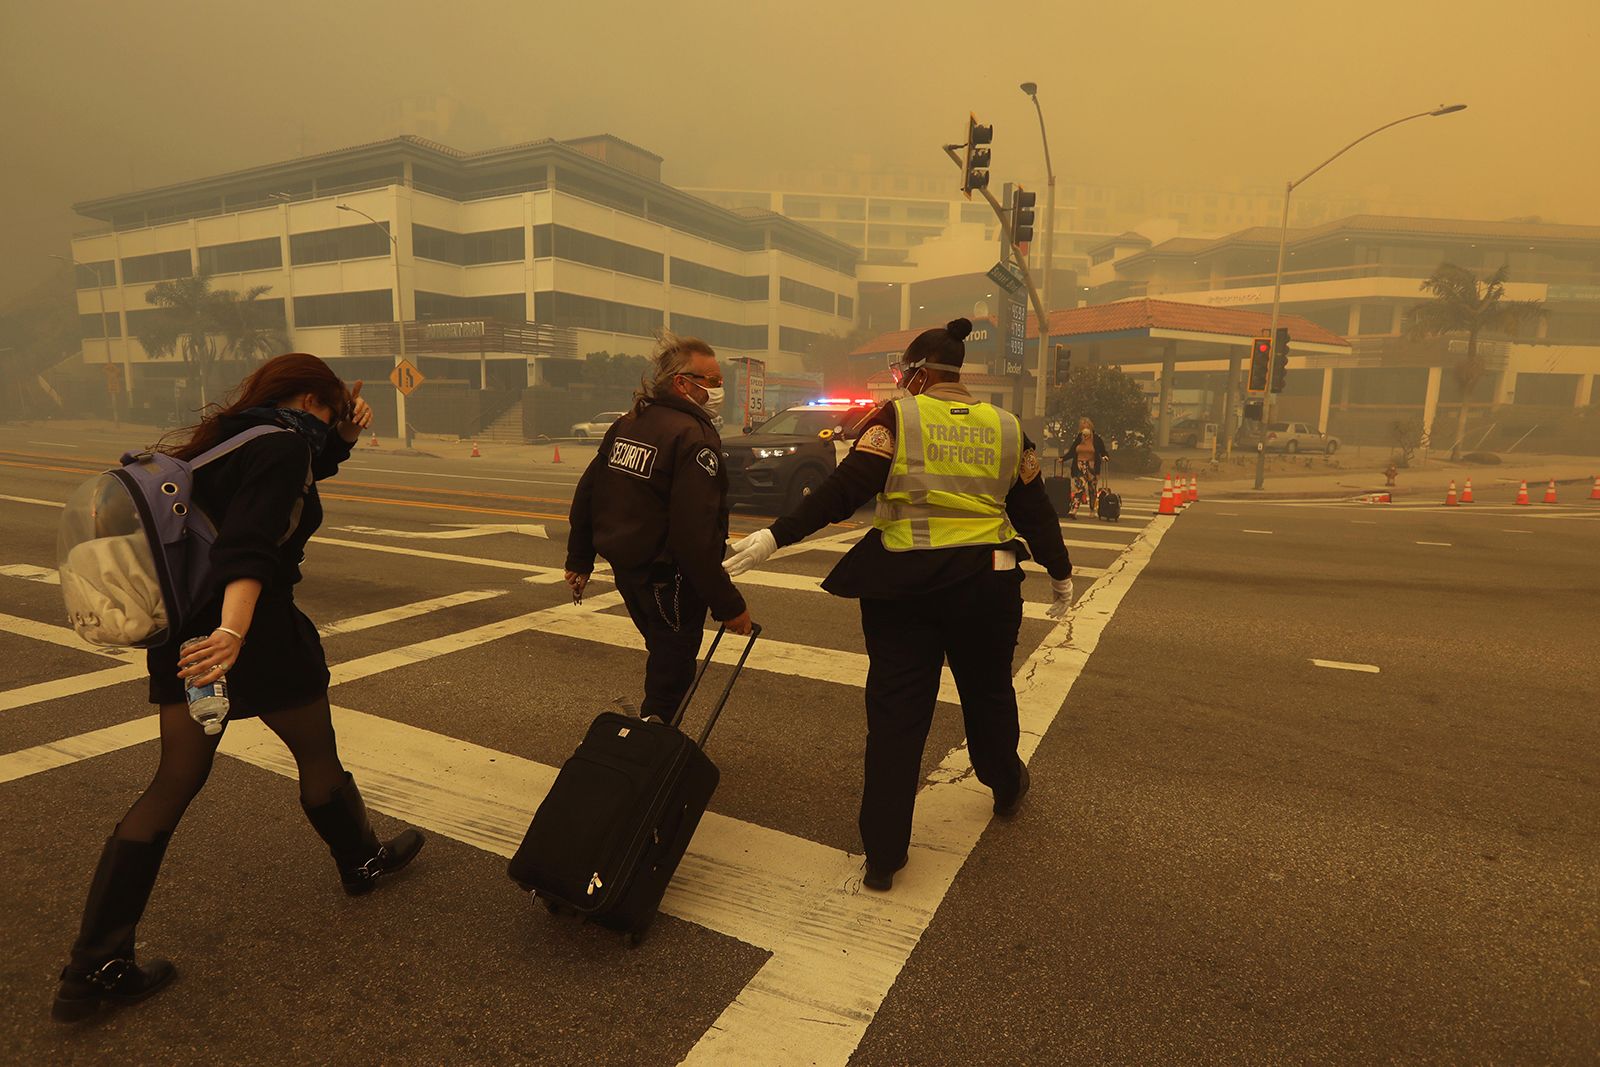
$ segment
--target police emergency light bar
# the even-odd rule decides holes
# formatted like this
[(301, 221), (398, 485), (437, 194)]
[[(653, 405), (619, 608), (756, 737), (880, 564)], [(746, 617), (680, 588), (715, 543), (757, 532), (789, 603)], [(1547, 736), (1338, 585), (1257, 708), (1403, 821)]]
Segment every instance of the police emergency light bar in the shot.
[(875, 403), (873, 400), (867, 399), (829, 398), (822, 398), (807, 402), (807, 406), (836, 405), (862, 405)]

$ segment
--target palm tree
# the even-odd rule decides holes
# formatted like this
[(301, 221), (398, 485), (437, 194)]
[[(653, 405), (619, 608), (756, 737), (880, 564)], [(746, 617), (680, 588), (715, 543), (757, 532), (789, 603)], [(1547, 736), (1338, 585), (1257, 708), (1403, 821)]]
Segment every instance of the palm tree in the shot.
[(1504, 297), (1509, 268), (1503, 265), (1485, 281), (1469, 270), (1449, 262), (1441, 262), (1432, 275), (1421, 284), (1422, 291), (1432, 293), (1433, 299), (1410, 308), (1407, 332), (1413, 340), (1419, 340), (1455, 333), (1466, 333), (1467, 351), (1453, 369), (1461, 394), (1457, 430), (1451, 450), (1451, 459), (1456, 460), (1466, 431), (1467, 403), (1473, 389), (1488, 370), (1478, 353), (1479, 338), (1482, 333), (1514, 334), (1522, 326), (1543, 317), (1547, 313), (1543, 301), (1508, 301)]
[(287, 350), (288, 340), (273, 323), (266, 307), (257, 300), (270, 286), (255, 286), (242, 297), (233, 290), (212, 290), (210, 278), (205, 273), (156, 283), (145, 294), (146, 301), (162, 313), (143, 317), (131, 331), (153, 360), (180, 356), (190, 368), (190, 379), (197, 385), (202, 408), (206, 403), (206, 385), (215, 362), (225, 357), (251, 360)]
[(290, 350), (290, 343), (285, 332), (268, 307), (259, 302), (259, 298), (270, 290), (272, 286), (261, 285), (250, 288), (240, 295), (225, 289), (214, 294), (219, 298), (217, 307), (226, 357), (249, 362), (266, 359)]

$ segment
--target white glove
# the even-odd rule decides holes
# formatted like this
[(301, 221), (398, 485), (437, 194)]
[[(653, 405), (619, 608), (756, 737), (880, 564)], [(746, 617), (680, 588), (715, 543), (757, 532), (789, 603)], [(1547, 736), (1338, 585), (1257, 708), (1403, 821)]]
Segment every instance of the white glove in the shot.
[(762, 529), (741, 539), (733, 544), (731, 555), (723, 561), (723, 567), (730, 577), (737, 576), (760, 565), (773, 555), (777, 548), (776, 540), (770, 529)]
[(1070, 577), (1064, 580), (1051, 580), (1052, 602), (1046, 613), (1049, 618), (1059, 620), (1065, 618), (1073, 602), (1073, 585)]

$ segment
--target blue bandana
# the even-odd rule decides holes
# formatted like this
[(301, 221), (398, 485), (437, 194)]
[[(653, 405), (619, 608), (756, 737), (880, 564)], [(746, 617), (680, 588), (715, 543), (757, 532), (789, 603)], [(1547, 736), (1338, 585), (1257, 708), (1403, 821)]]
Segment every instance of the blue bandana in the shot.
[(330, 429), (329, 425), (310, 413), (296, 408), (278, 407), (273, 408), (259, 407), (246, 410), (243, 414), (293, 430), (306, 439), (314, 455), (320, 454), (326, 445)]

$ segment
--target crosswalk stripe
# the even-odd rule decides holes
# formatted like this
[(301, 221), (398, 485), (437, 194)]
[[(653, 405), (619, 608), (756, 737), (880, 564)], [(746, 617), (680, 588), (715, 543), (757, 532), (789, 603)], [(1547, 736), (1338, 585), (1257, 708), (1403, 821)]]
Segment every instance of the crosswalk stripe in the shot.
[(27, 564), (9, 564), (0, 566), (0, 575), (19, 578), (46, 584), (59, 585), (59, 576), (56, 570)]

